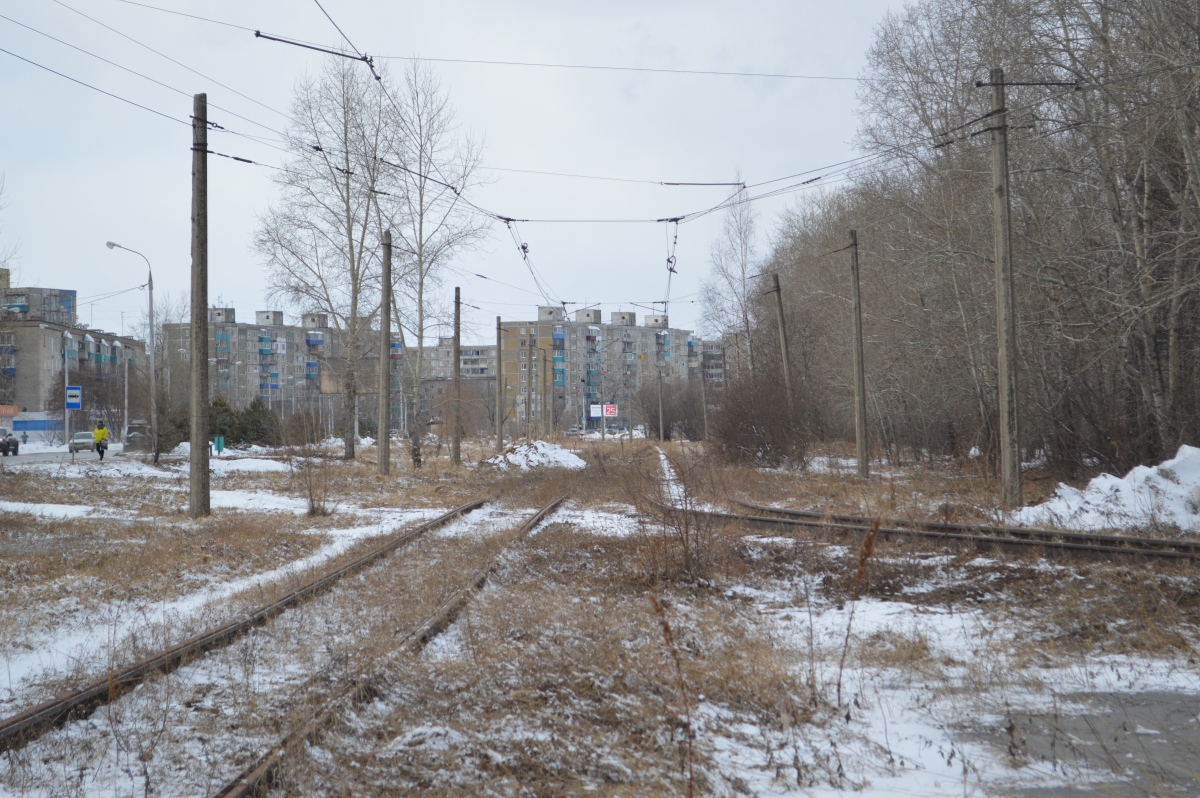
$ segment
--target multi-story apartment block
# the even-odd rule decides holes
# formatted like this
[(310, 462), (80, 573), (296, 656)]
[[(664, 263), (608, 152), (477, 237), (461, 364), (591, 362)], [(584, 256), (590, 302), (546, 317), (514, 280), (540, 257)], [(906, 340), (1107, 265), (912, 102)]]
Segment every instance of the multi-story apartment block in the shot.
[(145, 343), (138, 340), (76, 324), (75, 290), (9, 287), (9, 270), (0, 268), (0, 292), (5, 306), (0, 311), (0, 404), (15, 404), (24, 412), (40, 413), (61, 411), (63, 406), (64, 368), (71, 383), (86, 383), (84, 413), (94, 413), (99, 418), (121, 404), (126, 368), (130, 369), (135, 380), (146, 367)]
[[(254, 323), (237, 322), (235, 308), (210, 308), (208, 314), (210, 390), (212, 397), (223, 397), (234, 407), (244, 407), (259, 397), (272, 408), (286, 415), (297, 411), (327, 412), (333, 409), (323, 396), (340, 394), (341, 388), (329, 361), (339, 355), (336, 337), (329, 327), (326, 314), (303, 314), (300, 325), (287, 325), (282, 310), (256, 311)], [(190, 376), (190, 323), (163, 324), (166, 390), (173, 405), (186, 402)]]
[(561, 307), (539, 306), (537, 321), (503, 322), (503, 360), (504, 394), (510, 403), (509, 418), (553, 419), (552, 424), (579, 423), (588, 417), (591, 404), (617, 403), (620, 420), (629, 421), (632, 399), (640, 386), (661, 377), (665, 380), (699, 377), (701, 342), (689, 331), (670, 327), (666, 315), (649, 315), (639, 328), (634, 312), (612, 312), (608, 323), (603, 323), (599, 309), (577, 310), (572, 320)]

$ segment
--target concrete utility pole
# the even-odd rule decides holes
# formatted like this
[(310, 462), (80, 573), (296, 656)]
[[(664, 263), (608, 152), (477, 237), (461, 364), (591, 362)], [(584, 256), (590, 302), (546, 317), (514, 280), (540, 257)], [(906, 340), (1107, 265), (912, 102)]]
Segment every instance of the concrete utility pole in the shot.
[(148, 332), (147, 336), (149, 371), (150, 407), (150, 417), (153, 457), (153, 462), (157, 465), (159, 461), (160, 449), (160, 441), (158, 431), (156, 362), (157, 358), (155, 339), (156, 332), (154, 311), (152, 270), (148, 269)]
[(658, 406), (658, 417), (659, 437), (660, 443), (665, 441), (664, 416), (663, 409), (662, 386), (662, 365), (661, 363), (657, 365), (658, 381), (657, 379)]
[(1021, 505), (1021, 464), (1020, 460), (1016, 325), (1014, 299), (1010, 212), (1008, 152), (1004, 75), (1003, 68), (993, 68), (989, 76), (992, 88), (991, 121), (994, 235), (998, 348), (998, 365), (1002, 499), (1004, 509), (1011, 510)]
[(533, 371), (530, 367), (530, 364), (534, 359), (527, 354), (532, 348), (526, 347), (524, 353), (527, 362), (526, 365), (527, 376), (525, 379), (527, 387), (523, 388), (524, 396), (524, 404), (525, 436), (527, 444), (531, 442), (531, 403), (534, 383), (533, 380)]
[(548, 386), (547, 363), (547, 354), (545, 349), (538, 348), (541, 354), (541, 377), (542, 383), (541, 388), (542, 392), (541, 396), (543, 413), (543, 418), (545, 425), (545, 434), (547, 438), (551, 437), (553, 432), (552, 411), (552, 396)]
[(62, 341), (70, 341), (72, 346), (75, 342), (70, 334), (65, 331), (60, 342), (63, 346), (63, 363), (64, 379), (63, 383), (64, 391), (63, 397), (64, 405), (64, 441), (68, 446), (71, 456), (72, 463), (74, 463), (75, 457), (74, 449), (71, 445), (71, 427), (70, 423), (71, 411), (66, 405), (67, 392), (69, 385), (69, 360), (70, 346)]
[(454, 325), (452, 350), (453, 364), (453, 425), (451, 441), (451, 461), (456, 464), (461, 464), (461, 431), (462, 427), (461, 398), (461, 299), (460, 288), (456, 286), (454, 305)]
[(496, 375), (496, 400), (495, 404), (496, 422), (496, 449), (498, 453), (503, 451), (503, 424), (505, 412), (505, 390), (503, 370), (503, 358), (502, 351), (503, 343), (501, 317), (496, 316), (496, 357), (495, 361)]
[(128, 393), (129, 389), (128, 374), (128, 365), (129, 361), (127, 347), (122, 346), (122, 351), (124, 371), (124, 397), (123, 420), (123, 428), (121, 432), (121, 439), (123, 446), (129, 426), (129, 406)]
[(390, 421), (391, 399), (391, 299), (392, 235), (390, 230), (384, 230), (382, 244), (383, 250), (381, 304), (380, 313), (380, 342), (378, 419), (377, 444), (378, 474), (386, 476), (390, 473)]
[(794, 401), (790, 371), (790, 359), (785, 324), (781, 290), (778, 274), (773, 273), (773, 292), (776, 298), (775, 302), (782, 361), (782, 369), (785, 385), (789, 417), (794, 411)]
[(707, 404), (707, 399), (706, 378), (704, 366), (704, 362), (703, 343), (701, 343), (700, 366), (700, 381), (702, 400), (702, 409), (703, 431), (704, 439), (707, 443), (709, 439)]
[(191, 344), (190, 451), (190, 515), (193, 519), (210, 515), (209, 451), (208, 444), (210, 413), (208, 382), (208, 328), (207, 317), (208, 295), (207, 132), (207, 110), (206, 93), (194, 95), (193, 129), (192, 192)]
[(869, 478), (869, 451), (866, 409), (864, 353), (857, 235), (856, 230), (850, 230), (850, 236), (853, 318), (853, 352), (855, 411), (855, 428), (858, 477)]

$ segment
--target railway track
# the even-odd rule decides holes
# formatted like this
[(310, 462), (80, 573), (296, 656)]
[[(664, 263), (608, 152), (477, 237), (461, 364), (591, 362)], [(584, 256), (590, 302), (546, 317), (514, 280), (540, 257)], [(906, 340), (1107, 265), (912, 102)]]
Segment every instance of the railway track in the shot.
[[(1070, 555), (1104, 558), (1120, 557), (1155, 561), (1200, 562), (1200, 542), (1123, 536), (1020, 527), (1007, 527), (890, 519), (884, 519), (879, 532), (880, 537), (896, 539), (922, 539), (960, 545), (1016, 551), (1057, 552)], [(743, 514), (696, 510), (695, 514), (721, 521), (749, 523), (758, 526), (815, 529), (848, 533), (865, 533), (875, 522), (875, 518), (789, 509), (736, 501), (754, 514)]]
[(125, 667), (111, 671), (65, 694), (0, 721), (0, 752), (20, 747), (49, 730), (72, 720), (87, 717), (97, 708), (114, 700), (156, 673), (169, 673), (208, 651), (229, 645), (251, 629), (323, 592), (343, 577), (357, 572), (424, 534), (482, 506), (486, 499), (467, 503), (399, 535), (354, 561), (314, 579), (283, 597), (256, 609), (241, 618), (208, 630)]
[[(375, 675), (353, 680), (347, 688), (298, 725), (258, 760), (214, 794), (213, 798), (246, 798), (260, 794), (273, 782), (289, 757), (331, 725), (341, 711), (366, 702), (379, 695), (384, 683), (383, 676)], [(438, 634), (450, 626), (476, 590), (482, 587), (498, 562), (498, 557), (486, 567), (472, 574), (461, 588), (455, 592), (427, 618), (400, 638), (397, 652), (416, 653)], [(540, 509), (519, 528), (514, 542), (524, 539), (537, 525), (560, 506), (567, 496), (562, 496)]]

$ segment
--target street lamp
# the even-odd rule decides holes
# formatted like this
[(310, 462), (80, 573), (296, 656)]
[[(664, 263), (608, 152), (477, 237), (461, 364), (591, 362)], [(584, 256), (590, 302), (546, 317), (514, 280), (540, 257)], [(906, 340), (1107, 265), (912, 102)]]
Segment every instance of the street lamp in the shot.
[(154, 463), (158, 464), (159, 454), (159, 446), (155, 364), (156, 360), (155, 349), (155, 325), (154, 318), (152, 269), (149, 260), (144, 254), (108, 240), (105, 246), (110, 249), (122, 249), (142, 257), (146, 263), (148, 271), (148, 278), (146, 286), (148, 290), (148, 330), (147, 345), (149, 357), (150, 416), (153, 453)]

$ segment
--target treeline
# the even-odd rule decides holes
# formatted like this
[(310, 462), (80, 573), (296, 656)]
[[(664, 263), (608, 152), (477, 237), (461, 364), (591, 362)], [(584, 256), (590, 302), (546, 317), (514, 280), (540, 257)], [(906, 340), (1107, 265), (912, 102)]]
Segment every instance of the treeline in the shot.
[[(1098, 466), (1117, 471), (1172, 454), (1181, 443), (1200, 440), (1200, 273), (1200, 5), (1182, 0), (970, 2), (966, 0), (923, 0), (887, 17), (878, 30), (858, 96), (862, 118), (857, 142), (869, 157), (842, 174), (843, 183), (808, 195), (783, 215), (765, 263), (752, 264), (739, 237), (754, 226), (744, 204), (731, 207), (722, 248), (715, 250), (708, 316), (724, 330), (734, 377), (728, 396), (775, 411), (781, 403), (777, 323), (766, 277), (746, 278), (747, 272), (778, 272), (782, 284), (801, 439), (853, 439), (849, 230), (859, 231), (869, 405), (874, 445), (890, 457), (980, 452), (994, 459), (997, 446), (996, 332), (990, 144), (986, 131), (991, 89), (974, 85), (998, 65), (1006, 72), (1022, 441), (1026, 459), (1042, 457), (1061, 474)], [(732, 451), (752, 456), (754, 443), (726, 441)]]

